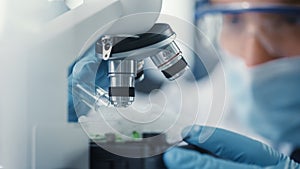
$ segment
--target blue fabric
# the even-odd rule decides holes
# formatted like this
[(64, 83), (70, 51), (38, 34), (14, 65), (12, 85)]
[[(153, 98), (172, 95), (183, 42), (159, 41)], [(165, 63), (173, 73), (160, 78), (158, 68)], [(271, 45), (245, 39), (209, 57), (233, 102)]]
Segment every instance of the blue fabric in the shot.
[[(218, 158), (192, 151), (175, 147), (170, 149), (165, 153), (163, 158), (166, 165), (169, 169), (213, 169), (211, 168), (225, 169), (284, 169), (282, 168), (296, 169), (300, 168), (299, 164), (293, 161), (288, 157), (259, 142), (246, 137), (223, 129), (210, 127), (198, 126), (187, 127), (183, 132), (183, 137), (187, 138), (186, 141), (191, 144), (207, 150), (218, 156)], [(215, 131), (205, 141), (201, 141), (201, 135), (203, 136), (207, 130), (210, 131)]]

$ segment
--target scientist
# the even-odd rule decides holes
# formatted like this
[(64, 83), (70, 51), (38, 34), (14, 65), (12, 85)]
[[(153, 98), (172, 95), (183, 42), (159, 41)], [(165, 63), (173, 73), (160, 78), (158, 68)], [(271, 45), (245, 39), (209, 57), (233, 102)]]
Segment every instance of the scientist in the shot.
[[(282, 169), (287, 168), (300, 168), (300, 153), (299, 149), (300, 145), (300, 24), (300, 0), (253, 0), (249, 1), (233, 0), (216, 0), (198, 2), (197, 17), (199, 24), (209, 23), (220, 29), (216, 33), (217, 47), (222, 59), (229, 88), (233, 106), (241, 122), (271, 142), (275, 149), (271, 148), (259, 142), (225, 130), (210, 127), (198, 126), (189, 127), (182, 133), (187, 142), (205, 149), (215, 154), (218, 158), (179, 148), (174, 148), (165, 153), (164, 160), (167, 166), (172, 169), (215, 168), (235, 169), (262, 168)], [(291, 149), (290, 158), (274, 150), (283, 145), (288, 145)], [(213, 134), (207, 139), (200, 138), (209, 130), (214, 130)]]
[[(192, 126), (185, 129), (182, 134), (186, 142), (210, 151), (219, 158), (214, 157), (194, 151), (178, 148), (173, 148), (164, 153), (164, 162), (169, 169), (187, 169), (200, 168), (204, 169), (217, 168), (235, 169), (266, 168), (274, 169), (289, 168), (300, 168), (299, 160), (300, 134), (300, 49), (299, 45), (300, 39), (300, 0), (253, 0), (249, 1), (233, 0), (217, 0), (205, 1), (198, 2), (197, 19), (204, 24), (213, 23), (219, 30), (214, 34), (218, 35), (217, 47), (225, 67), (226, 80), (231, 91), (232, 102), (241, 122), (270, 141), (274, 145), (274, 149), (264, 144), (241, 135), (223, 129), (201, 126)], [(105, 72), (98, 69), (99, 63), (102, 70), (107, 69), (107, 63), (100, 61), (95, 55), (95, 46), (92, 46), (84, 55), (78, 64), (73, 65), (69, 77), (69, 88), (72, 88), (73, 81), (82, 80), (88, 83), (94, 82), (104, 88), (108, 88), (108, 81)], [(84, 114), (87, 109), (84, 104), (77, 102), (73, 103), (73, 99), (69, 99), (69, 108), (75, 113), (74, 107)], [(292, 148), (290, 158), (276, 150), (281, 145), (288, 145)], [(206, 132), (213, 130), (213, 134), (205, 139), (201, 138)], [(87, 76), (88, 73), (97, 72), (95, 77)], [(69, 97), (73, 95), (69, 89)]]

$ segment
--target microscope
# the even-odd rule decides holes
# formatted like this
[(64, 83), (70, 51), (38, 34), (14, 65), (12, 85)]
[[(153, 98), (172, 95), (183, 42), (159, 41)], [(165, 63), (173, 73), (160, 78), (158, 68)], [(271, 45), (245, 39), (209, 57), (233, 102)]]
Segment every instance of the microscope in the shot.
[(176, 37), (176, 33), (172, 29), (167, 23), (156, 23), (160, 10), (162, 4), (162, 0), (150, 1), (141, 2), (137, 0), (120, 0), (123, 10), (127, 12), (125, 17), (121, 17), (115, 22), (109, 24), (100, 30), (96, 30), (86, 43), (81, 51), (86, 51), (89, 46), (96, 44), (95, 53), (100, 60), (108, 62), (108, 76), (110, 85), (107, 91), (98, 86), (93, 86), (93, 84), (86, 84), (79, 82), (73, 85), (73, 95), (83, 102), (89, 107), (97, 111), (102, 106), (113, 106), (119, 108), (125, 108), (129, 106), (134, 102), (135, 96), (135, 83), (144, 79), (144, 64), (146, 59), (150, 59), (166, 78), (172, 81), (181, 76), (189, 67), (183, 56), (181, 51), (175, 41)]
[[(88, 146), (85, 142), (67, 141), (65, 140), (87, 140), (85, 133), (77, 137), (71, 137), (75, 126), (66, 123), (67, 87), (66, 69), (92, 45), (96, 44), (96, 52), (98, 56), (109, 62), (109, 70), (110, 88), (108, 92), (96, 89), (99, 94), (107, 97), (111, 106), (126, 107), (134, 101), (135, 91), (134, 93), (135, 82), (143, 78), (143, 61), (147, 58), (151, 59), (168, 79), (174, 79), (182, 74), (188, 67), (174, 41), (175, 34), (168, 24), (156, 24), (162, 5), (162, 0), (86, 0), (81, 4), (57, 12), (54, 17), (53, 3), (60, 3), (65, 1), (52, 1), (32, 1), (26, 2), (27, 8), (20, 8), (15, 11), (11, 3), (3, 6), (8, 8), (7, 12), (15, 22), (8, 20), (7, 25), (12, 26), (18, 26), (19, 32), (10, 32), (5, 40), (6, 49), (14, 54), (5, 57), (1, 67), (6, 69), (4, 74), (10, 76), (2, 83), (3, 94), (6, 103), (1, 106), (2, 112), (10, 112), (1, 114), (0, 122), (3, 126), (1, 130), (0, 152), (0, 167), (7, 168), (79, 168), (74, 163), (60, 162), (62, 156), (71, 158), (74, 154), (79, 153), (83, 148)], [(19, 50), (15, 50), (15, 41), (19, 41), (23, 44)], [(19, 85), (20, 80), (27, 85)], [(6, 27), (13, 31), (15, 27)], [(12, 66), (6, 63), (12, 63), (18, 66)], [(15, 145), (23, 145), (17, 149)], [(19, 102), (19, 106), (14, 106)]]
[(150, 58), (154, 64), (168, 80), (173, 80), (179, 77), (188, 69), (188, 65), (182, 55), (182, 53), (175, 41), (176, 35), (175, 33), (168, 24), (160, 23), (156, 23), (150, 30), (145, 33), (130, 37), (120, 37), (116, 36), (112, 37), (108, 36), (104, 36), (97, 41), (96, 46), (96, 55), (104, 60), (108, 60), (108, 76), (110, 80), (110, 84), (108, 94), (109, 100), (112, 105), (116, 107), (126, 107), (130, 105), (134, 102), (135, 92), (135, 81), (141, 81), (144, 77), (144, 59)]
[[(101, 114), (100, 106), (103, 110), (107, 106), (111, 106), (117, 108), (126, 108), (132, 105), (135, 99), (135, 84), (143, 80), (144, 76), (145, 60), (149, 59), (163, 75), (167, 79), (171, 81), (176, 79), (183, 75), (185, 71), (189, 69), (188, 64), (184, 58), (182, 52), (176, 42), (176, 34), (172, 29), (170, 25), (166, 23), (157, 23), (153, 22), (153, 25), (146, 31), (133, 34), (121, 33), (115, 34), (105, 33), (98, 37), (95, 43), (95, 49), (96, 57), (102, 61), (106, 61), (108, 65), (107, 76), (109, 83), (108, 92), (99, 86), (95, 86), (95, 90), (88, 87), (84, 84), (78, 84), (74, 85), (79, 94), (80, 99), (84, 101), (88, 106)], [(94, 139), (90, 142), (90, 165), (91, 169), (100, 167), (105, 169), (120, 168), (132, 169), (133, 168), (150, 168), (165, 169), (162, 159), (162, 153), (172, 145), (167, 142), (165, 136), (160, 133), (142, 133), (143, 137), (139, 138), (138, 140), (118, 142), (114, 135), (113, 140), (107, 137), (101, 141)], [(105, 135), (113, 135), (113, 133), (105, 133)], [(117, 155), (116, 152), (117, 152), (123, 155)], [(113, 114), (118, 112), (109, 112)], [(129, 158), (134, 156), (136, 158)]]

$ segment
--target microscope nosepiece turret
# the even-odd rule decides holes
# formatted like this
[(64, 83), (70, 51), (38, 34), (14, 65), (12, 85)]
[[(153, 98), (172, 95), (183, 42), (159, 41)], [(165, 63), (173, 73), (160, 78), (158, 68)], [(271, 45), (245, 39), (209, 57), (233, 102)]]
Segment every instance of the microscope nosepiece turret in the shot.
[(176, 35), (168, 24), (159, 23), (154, 25), (147, 33), (130, 36), (104, 36), (96, 42), (96, 53), (101, 59), (108, 60), (109, 67), (108, 76), (110, 80), (109, 95), (109, 99), (112, 105), (116, 107), (127, 107), (133, 103), (135, 95), (135, 80), (139, 79), (139, 80), (143, 79), (143, 65), (144, 59), (151, 58), (152, 61), (168, 80), (173, 80), (179, 77), (188, 69), (188, 65), (175, 41)]

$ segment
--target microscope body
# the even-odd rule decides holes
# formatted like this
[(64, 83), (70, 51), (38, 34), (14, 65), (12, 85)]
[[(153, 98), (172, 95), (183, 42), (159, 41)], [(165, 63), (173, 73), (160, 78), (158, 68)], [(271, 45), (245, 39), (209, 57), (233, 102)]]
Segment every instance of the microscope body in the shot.
[[(2, 95), (5, 100), (5, 104), (1, 104), (0, 133), (0, 168), (8, 169), (37, 168), (49, 169), (54, 168), (75, 168), (66, 161), (74, 155), (82, 153), (84, 148), (88, 144), (87, 137), (80, 128), (75, 130), (73, 124), (67, 124), (67, 93), (68, 79), (66, 78), (69, 65), (78, 57), (82, 55), (102, 35), (118, 35), (122, 34), (133, 35), (146, 32), (153, 26), (157, 19), (161, 10), (162, 0), (87, 0), (80, 6), (72, 10), (61, 12), (50, 20), (39, 20), (48, 10), (47, 5), (50, 8), (52, 2), (30, 0), (25, 2), (28, 8), (24, 8), (20, 5), (19, 10), (15, 10), (15, 2), (6, 2), (12, 6), (7, 6), (8, 21), (6, 25), (8, 33), (3, 35), (5, 42), (2, 49), (9, 54), (4, 55), (1, 65), (5, 79), (2, 84)], [(40, 10), (41, 3), (47, 9)], [(68, 142), (59, 138), (72, 139)], [(16, 42), (22, 44), (16, 49)], [(77, 136), (71, 134), (76, 130)], [(24, 15), (30, 13), (30, 16)], [(64, 162), (61, 157), (64, 157)]]
[(175, 42), (176, 35), (175, 33), (168, 24), (160, 23), (156, 23), (151, 29), (144, 33), (126, 37), (122, 36), (116, 36), (112, 37), (108, 36), (104, 36), (97, 41), (96, 46), (96, 55), (104, 60), (108, 60), (108, 76), (110, 80), (110, 85), (108, 93), (111, 104), (117, 107), (127, 107), (133, 103), (135, 95), (135, 81), (141, 81), (143, 78), (144, 59), (150, 58), (152, 61), (167, 79), (173, 80), (181, 76), (188, 68), (188, 64), (182, 56), (182, 52), (181, 51)]

